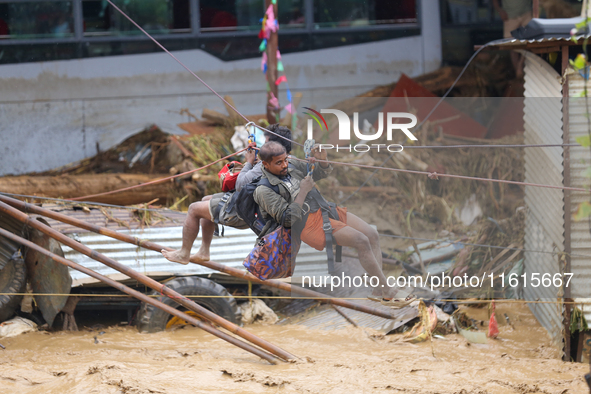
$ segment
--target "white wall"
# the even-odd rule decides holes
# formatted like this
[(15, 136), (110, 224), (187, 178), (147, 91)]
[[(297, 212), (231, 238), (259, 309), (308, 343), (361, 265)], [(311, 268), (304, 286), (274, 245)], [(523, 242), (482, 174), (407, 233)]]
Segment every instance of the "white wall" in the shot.
[(423, 51), (423, 73), (427, 73), (441, 68), (442, 54), (441, 27), (441, 20), (439, 4), (438, 0), (421, 0), (421, 20)]
[[(96, 154), (97, 145), (102, 151), (112, 147), (151, 124), (155, 124), (168, 133), (184, 133), (175, 125), (190, 119), (177, 113), (184, 107), (198, 115), (206, 108), (225, 112), (222, 102), (166, 53), (145, 54), (0, 66), (0, 136), (3, 142), (0, 152), (0, 175), (43, 171), (70, 163)], [(334, 103), (381, 85), (395, 82), (402, 73), (415, 76), (438, 68), (441, 61), (441, 45), (438, 0), (421, 0), (423, 29), (427, 35), (283, 55), (283, 60), (291, 91), (304, 93), (301, 106), (327, 107)], [(225, 62), (200, 50), (190, 50), (173, 53), (221, 95), (231, 95), (240, 111), (247, 115), (265, 113), (265, 80), (260, 68), (260, 58)], [(280, 85), (280, 102), (285, 103), (285, 85)]]

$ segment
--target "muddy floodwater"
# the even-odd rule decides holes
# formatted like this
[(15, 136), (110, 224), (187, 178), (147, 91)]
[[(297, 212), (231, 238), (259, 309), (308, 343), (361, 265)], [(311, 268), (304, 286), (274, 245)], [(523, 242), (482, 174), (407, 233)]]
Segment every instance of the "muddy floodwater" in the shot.
[(0, 341), (7, 349), (0, 351), (0, 393), (190, 393), (221, 392), (244, 393), (377, 393), (589, 393), (582, 376), (589, 371), (589, 365), (560, 362), (558, 351), (551, 346), (547, 335), (524, 305), (507, 304), (497, 306), (497, 317), (507, 313), (514, 327), (500, 324), (500, 338), (485, 345), (472, 345), (457, 334), (419, 344), (401, 343), (401, 334), (384, 336), (374, 331), (352, 327), (334, 331), (316, 330), (297, 325), (247, 326), (248, 330), (301, 357), (301, 361), (273, 366), (242, 350), (236, 348), (193, 327), (152, 334), (140, 334), (134, 327), (114, 327), (92, 331), (43, 333), (35, 332)]

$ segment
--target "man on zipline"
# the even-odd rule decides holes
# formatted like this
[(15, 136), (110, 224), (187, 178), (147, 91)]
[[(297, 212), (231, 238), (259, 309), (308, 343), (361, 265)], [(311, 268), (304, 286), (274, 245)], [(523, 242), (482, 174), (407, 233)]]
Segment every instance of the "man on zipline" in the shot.
[[(261, 147), (259, 154), (263, 167), (262, 172), (271, 185), (278, 186), (279, 194), (268, 186), (259, 185), (254, 192), (254, 199), (265, 219), (272, 218), (277, 222), (292, 228), (292, 239), (299, 233), (301, 241), (318, 250), (322, 250), (327, 246), (321, 207), (328, 204), (315, 187), (315, 183), (311, 176), (306, 175), (306, 164), (300, 162), (295, 165), (290, 165), (285, 148), (279, 143), (271, 141)], [(341, 207), (336, 207), (338, 219), (329, 218), (333, 238), (338, 245), (356, 248), (361, 265), (369, 275), (378, 278), (379, 284), (373, 290), (371, 299), (386, 305), (401, 307), (412, 303), (414, 297), (388, 285), (387, 280), (382, 270), (382, 255), (377, 231), (360, 218)], [(314, 151), (314, 158), (326, 161), (326, 149), (322, 152)], [(330, 167), (328, 163), (319, 163), (320, 168), (325, 171)]]
[[(201, 201), (190, 204), (185, 222), (183, 226), (182, 244), (181, 249), (173, 251), (161, 250), (163, 256), (171, 261), (183, 264), (188, 264), (190, 259), (205, 261), (210, 261), (210, 247), (215, 230), (216, 222), (223, 225), (240, 229), (245, 229), (249, 226), (233, 212), (225, 213), (225, 201), (220, 205), (226, 193), (221, 192), (210, 196), (205, 196)], [(262, 165), (260, 161), (255, 164), (256, 158), (256, 151), (252, 149), (245, 153), (247, 163), (240, 172), (236, 182), (236, 192), (240, 191), (242, 187), (254, 179), (262, 175)], [(284, 147), (287, 153), (291, 152), (291, 131), (286, 127), (274, 124), (267, 128), (272, 132), (265, 132), (266, 141), (276, 141)], [(190, 252), (194, 242), (199, 233), (200, 226), (202, 230), (202, 242), (198, 251), (195, 255), (191, 256)]]

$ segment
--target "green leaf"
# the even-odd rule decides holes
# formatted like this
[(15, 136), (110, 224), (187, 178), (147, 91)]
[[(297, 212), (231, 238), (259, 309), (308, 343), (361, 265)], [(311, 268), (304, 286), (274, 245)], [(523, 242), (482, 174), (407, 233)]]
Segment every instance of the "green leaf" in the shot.
[(580, 204), (579, 204), (578, 208), (574, 215), (574, 219), (575, 221), (579, 221), (588, 217), (591, 215), (591, 204), (586, 201)]
[(584, 147), (588, 147), (591, 146), (591, 142), (588, 134), (584, 136), (576, 137), (576, 142), (580, 144), (580, 145)]
[(582, 176), (589, 178), (591, 178), (591, 167), (589, 167), (583, 171)]
[(572, 35), (570, 39), (575, 43), (579, 42), (578, 41), (577, 37), (575, 36), (577, 35)]
[(574, 64), (575, 69), (580, 70), (584, 69), (587, 63), (584, 55), (579, 53), (575, 59)]
[(584, 90), (580, 92), (573, 96), (574, 97), (585, 97), (585, 92)]

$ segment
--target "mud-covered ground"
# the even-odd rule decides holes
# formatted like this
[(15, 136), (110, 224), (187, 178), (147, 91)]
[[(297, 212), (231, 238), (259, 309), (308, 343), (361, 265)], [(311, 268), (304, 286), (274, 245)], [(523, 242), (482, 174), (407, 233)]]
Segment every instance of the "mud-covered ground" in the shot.
[(588, 365), (562, 362), (545, 333), (524, 305), (506, 304), (497, 307), (498, 317), (507, 312), (515, 329), (507, 325), (500, 325), (500, 338), (485, 345), (471, 345), (457, 334), (419, 344), (400, 343), (401, 335), (382, 336), (365, 329), (351, 328), (335, 331), (312, 330), (298, 325), (246, 326), (250, 331), (275, 343), (301, 357), (301, 361), (273, 366), (193, 327), (153, 334), (140, 334), (132, 327), (110, 327), (103, 332), (84, 330), (79, 332), (31, 333), (0, 341), (7, 348), (0, 351), (0, 393), (199, 393), (204, 392), (261, 393), (360, 393), (582, 393), (589, 392), (582, 377), (590, 370)]

